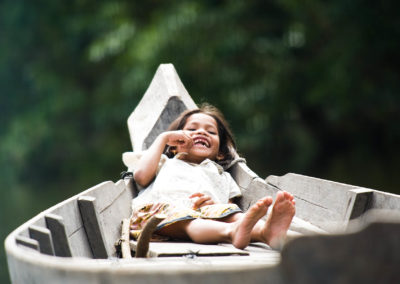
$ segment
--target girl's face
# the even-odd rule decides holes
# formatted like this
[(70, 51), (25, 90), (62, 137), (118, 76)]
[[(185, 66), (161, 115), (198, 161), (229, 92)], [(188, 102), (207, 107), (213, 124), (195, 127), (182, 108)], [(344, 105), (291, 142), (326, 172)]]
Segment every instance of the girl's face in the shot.
[[(196, 113), (189, 116), (183, 128), (183, 131), (192, 138), (193, 145), (190, 149), (182, 152), (189, 152), (181, 158), (186, 161), (196, 163), (200, 163), (207, 158), (211, 160), (216, 160), (219, 153), (220, 142), (217, 124), (216, 120), (212, 117), (206, 114), (202, 113)], [(181, 152), (178, 145), (178, 152)]]

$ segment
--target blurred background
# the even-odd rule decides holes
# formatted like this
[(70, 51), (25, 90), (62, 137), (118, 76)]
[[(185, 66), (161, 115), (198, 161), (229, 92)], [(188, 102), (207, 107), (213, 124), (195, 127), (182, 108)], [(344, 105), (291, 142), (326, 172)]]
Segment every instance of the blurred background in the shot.
[(120, 171), (125, 170), (121, 158), (122, 153), (131, 149), (126, 121), (146, 90), (159, 64), (172, 62), (189, 93), (197, 103), (208, 102), (217, 106), (224, 112), (235, 133), (240, 153), (246, 157), (249, 166), (262, 177), (292, 172), (400, 194), (399, 170), (400, 146), (400, 1), (321, 0), (221, 1), (112, 0), (27, 1), (1, 0), (0, 8), (0, 237), (2, 241), (0, 263), (0, 283), (9, 283), (3, 240), (15, 228), (38, 213), (63, 200), (105, 180), (118, 180)]

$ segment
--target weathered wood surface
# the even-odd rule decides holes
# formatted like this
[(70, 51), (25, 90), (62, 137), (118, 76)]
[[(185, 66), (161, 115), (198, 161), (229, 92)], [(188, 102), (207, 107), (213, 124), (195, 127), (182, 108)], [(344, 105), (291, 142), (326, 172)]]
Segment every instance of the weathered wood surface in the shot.
[[(66, 256), (71, 255), (75, 257), (93, 257), (83, 223), (78, 204), (78, 199), (86, 195), (90, 195), (98, 201), (93, 209), (97, 212), (97, 220), (101, 228), (107, 228), (107, 232), (104, 236), (104, 241), (109, 256), (115, 256), (115, 250), (114, 246), (115, 242), (120, 236), (120, 225), (122, 218), (131, 215), (130, 203), (134, 193), (125, 186), (124, 181), (120, 180), (115, 184), (112, 182), (104, 182), (89, 189), (43, 212), (22, 226), (17, 231), (17, 235), (25, 239), (38, 238), (38, 231), (46, 232), (47, 238), (47, 242), (55, 244), (60, 241), (64, 242), (64, 252), (60, 252), (61, 256)], [(62, 249), (56, 246), (58, 249)], [(66, 240), (61, 239), (66, 238)]]
[(239, 162), (233, 166), (229, 171), (232, 176), (240, 188), (242, 193), (242, 197), (239, 201), (239, 205), (242, 210), (246, 210), (253, 204), (260, 199), (268, 195), (271, 196), (275, 196), (277, 192), (275, 188), (270, 186), (262, 179), (250, 169), (248, 167), (244, 162)]
[[(91, 258), (93, 257), (83, 225), (78, 205), (76, 198), (71, 198), (63, 202), (48, 210), (43, 216), (43, 223), (41, 218), (35, 223), (40, 226), (47, 227), (46, 220), (46, 216), (50, 214), (58, 216), (62, 218), (69, 248), (71, 256), (78, 257), (84, 257)], [(52, 230), (51, 224), (48, 228)]]
[(367, 211), (373, 209), (382, 209), (400, 211), (400, 196), (386, 193), (371, 189), (330, 181), (301, 175), (290, 173), (280, 177), (276, 176), (269, 176), (266, 180), (267, 184), (271, 185), (278, 190), (284, 190), (294, 194), (296, 201), (296, 216), (329, 232), (334, 232), (340, 230), (346, 230), (349, 221), (362, 216)]
[(354, 186), (348, 185), (292, 174), (288, 174), (282, 177), (270, 176), (266, 179), (267, 183), (275, 187), (280, 190), (288, 191), (294, 195), (296, 202), (296, 216), (310, 222), (326, 230), (331, 231), (335, 230), (343, 226), (351, 200), (352, 195), (348, 192), (357, 188)]
[[(198, 256), (215, 256), (238, 255), (249, 255), (249, 251), (237, 249), (231, 245), (228, 245), (198, 244), (191, 242), (150, 242), (149, 251), (148, 250), (149, 257), (160, 257), (183, 256), (193, 257)], [(138, 242), (134, 241), (130, 241), (131, 250), (136, 251), (138, 247)], [(270, 248), (269, 251), (273, 251)], [(264, 251), (267, 252), (267, 249)]]
[(39, 249), (41, 253), (49, 255), (54, 255), (53, 242), (52, 243), (51, 232), (46, 228), (44, 228), (33, 225), (32, 225), (28, 227), (30, 238), (36, 240), (39, 244)]
[(65, 228), (63, 218), (60, 216), (52, 214), (47, 214), (45, 217), (47, 228), (50, 230), (53, 242), (54, 250), (54, 252), (56, 256), (65, 257), (70, 257), (72, 256), (68, 239)]
[(27, 248), (30, 248), (36, 251), (38, 251), (40, 250), (39, 246), (39, 242), (37, 240), (29, 238), (20, 235), (15, 237), (15, 243), (19, 245), (21, 245)]
[(98, 215), (96, 211), (95, 204), (96, 198), (89, 196), (82, 196), (78, 198), (78, 203), (83, 223), (88, 239), (91, 250), (94, 258), (108, 258), (109, 255), (106, 248), (104, 238), (103, 228), (101, 228), (98, 219), (99, 219)]
[(193, 109), (197, 107), (182, 83), (172, 64), (162, 64), (157, 70), (155, 75), (150, 85), (138, 105), (128, 119), (128, 124), (133, 150), (137, 152), (147, 149), (158, 135), (165, 130), (174, 119), (183, 111), (187, 109)]
[(129, 235), (130, 227), (130, 220), (129, 218), (125, 218), (122, 220), (121, 239), (120, 241), (122, 258), (127, 259), (133, 258), (132, 257), (130, 245), (130, 233)]

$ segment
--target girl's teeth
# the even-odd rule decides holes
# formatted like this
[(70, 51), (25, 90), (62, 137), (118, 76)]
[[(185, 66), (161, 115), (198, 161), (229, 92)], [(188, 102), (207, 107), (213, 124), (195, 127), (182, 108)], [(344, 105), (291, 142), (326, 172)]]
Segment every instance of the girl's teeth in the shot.
[(197, 140), (196, 139), (195, 144), (205, 146), (203, 147), (207, 147), (207, 143), (203, 141), (199, 140)]
[(194, 144), (199, 145), (201, 145), (205, 147), (209, 147), (209, 145), (207, 141), (201, 138), (198, 138), (194, 140)]

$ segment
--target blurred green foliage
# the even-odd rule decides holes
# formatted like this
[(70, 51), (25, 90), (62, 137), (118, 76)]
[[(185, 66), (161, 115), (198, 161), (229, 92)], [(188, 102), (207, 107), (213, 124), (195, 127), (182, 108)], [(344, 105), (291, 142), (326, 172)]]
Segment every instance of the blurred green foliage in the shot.
[[(1, 0), (0, 5), (0, 201), (1, 240), (17, 226), (40, 211), (104, 180), (116, 180), (123, 169), (121, 154), (131, 149), (126, 123), (127, 118), (144, 93), (160, 63), (173, 63), (185, 86), (196, 102), (207, 101), (219, 107), (230, 121), (238, 142), (239, 150), (247, 159), (249, 165), (262, 177), (272, 174), (279, 175), (292, 172), (393, 192), (400, 193), (397, 175), (399, 171), (400, 55), (400, 5), (398, 1), (292, 0), (255, 1), (138, 1), (116, 0), (25, 1)], [(0, 282), (8, 282), (4, 253), (2, 248)]]

